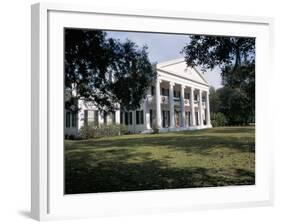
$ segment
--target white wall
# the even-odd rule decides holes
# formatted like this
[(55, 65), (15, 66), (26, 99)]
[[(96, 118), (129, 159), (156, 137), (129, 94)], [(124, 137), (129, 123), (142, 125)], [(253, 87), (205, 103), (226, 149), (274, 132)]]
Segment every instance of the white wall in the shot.
[[(36, 223), (28, 218), (30, 203), (30, 3), (37, 1), (28, 0), (7, 0), (1, 2), (0, 15), (1, 30), (0, 41), (1, 68), (0, 72), (1, 80), (1, 86), (0, 90), (1, 100), (0, 118), (1, 116), (0, 143), (1, 156), (0, 167), (0, 222), (5, 224), (14, 223)], [(276, 109), (272, 110), (272, 116), (277, 118), (271, 130), (276, 149), (275, 155), (276, 161), (276, 203), (274, 207), (267, 207), (240, 209), (233, 209), (209, 211), (196, 211), (192, 212), (128, 217), (108, 218), (93, 220), (88, 220), (53, 222), (62, 224), (67, 223), (108, 223), (121, 224), (132, 223), (136, 224), (149, 223), (159, 223), (163, 224), (178, 223), (214, 223), (218, 224), (257, 223), (281, 223), (281, 199), (280, 195), (281, 183), (281, 144), (277, 140), (280, 135), (280, 92), (277, 81), (272, 88), (270, 100), (276, 100)], [(217, 0), (186, 1), (188, 0), (158, 1), (144, 0), (140, 1), (124, 0), (105, 0), (101, 1), (85, 0), (76, 1), (72, 0), (64, 1), (58, 0), (55, 2), (67, 2), (83, 4), (96, 4), (101, 6), (134, 8), (209, 12), (227, 14), (237, 14), (261, 16), (272, 16), (277, 18), (275, 41), (281, 40), (281, 15), (277, 0), (264, 0), (260, 1), (240, 0), (233, 1)], [(278, 41), (275, 48), (276, 59), (281, 60), (280, 44)], [(279, 99), (273, 97), (278, 95)]]

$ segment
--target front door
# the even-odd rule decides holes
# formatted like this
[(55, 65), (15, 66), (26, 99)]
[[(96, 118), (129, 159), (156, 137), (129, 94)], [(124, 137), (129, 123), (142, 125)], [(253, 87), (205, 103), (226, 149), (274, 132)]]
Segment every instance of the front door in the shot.
[(180, 112), (176, 111), (175, 112), (175, 125), (176, 127), (180, 127)]
[(196, 125), (199, 126), (199, 112), (195, 112)]
[(185, 113), (186, 125), (186, 126), (190, 126), (190, 111), (186, 111)]

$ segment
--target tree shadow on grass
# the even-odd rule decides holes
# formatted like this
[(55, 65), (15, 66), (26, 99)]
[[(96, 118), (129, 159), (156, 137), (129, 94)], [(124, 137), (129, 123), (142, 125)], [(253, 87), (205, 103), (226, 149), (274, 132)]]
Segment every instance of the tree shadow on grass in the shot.
[(141, 149), (144, 147), (153, 147), (151, 148), (164, 147), (173, 150), (179, 150), (183, 151), (187, 153), (196, 153), (201, 155), (205, 155), (211, 153), (215, 149), (222, 147), (226, 149), (230, 149), (234, 150), (238, 152), (255, 152), (255, 141), (253, 137), (243, 137), (239, 138), (235, 137), (204, 136), (190, 136), (186, 135), (166, 136), (159, 136), (155, 135), (155, 136), (147, 138), (127, 139), (105, 139), (98, 141), (90, 141), (87, 143), (73, 143), (76, 145), (72, 148), (67, 149), (68, 152), (74, 149), (79, 149), (80, 151), (87, 150), (101, 150), (107, 148), (117, 148), (115, 149), (130, 148), (136, 150)]
[(206, 187), (226, 186), (237, 185), (250, 185), (255, 183), (255, 176), (254, 172), (240, 169), (208, 169), (199, 167), (179, 168), (170, 167), (165, 161), (156, 160), (149, 158), (149, 153), (141, 154), (145, 161), (138, 163), (129, 163), (127, 158), (134, 156), (127, 151), (117, 150), (114, 155), (114, 159), (106, 156), (102, 158), (95, 154), (94, 157), (88, 152), (70, 154), (66, 156), (65, 183), (65, 194), (108, 192), (131, 191), (146, 190), (169, 189), (185, 188)]
[(220, 127), (203, 129), (193, 130), (192, 131), (188, 130), (187, 130), (176, 132), (178, 134), (188, 135), (191, 136), (195, 135), (216, 134), (242, 134), (246, 133), (247, 134), (251, 134), (255, 133), (255, 126), (248, 126), (242, 127), (236, 126), (234, 127), (228, 126), (226, 127)]
[(249, 133), (253, 133), (255, 132), (255, 128), (254, 126), (252, 127), (224, 127), (220, 128), (208, 129), (206, 130), (210, 133), (214, 133), (229, 134), (238, 134)]
[[(255, 183), (255, 173), (247, 170), (236, 167), (230, 168), (216, 168), (208, 169), (204, 167), (171, 167), (167, 161), (173, 157), (173, 152), (180, 151), (184, 152), (191, 156), (195, 154), (206, 156), (218, 156), (222, 154), (227, 156), (230, 153), (255, 153), (255, 138), (242, 133), (253, 133), (253, 129), (244, 132), (239, 128), (232, 128), (229, 131), (217, 129), (191, 132), (183, 132), (151, 135), (125, 136), (114, 138), (68, 142), (66, 142), (65, 153), (65, 194), (105, 192), (131, 191), (165, 189), (207, 187), (241, 185), (249, 185)], [(161, 154), (157, 160), (153, 157), (150, 150), (159, 149), (160, 154), (162, 149), (168, 149), (170, 154)], [(228, 134), (224, 135), (220, 135), (220, 131)], [(241, 135), (231, 135), (236, 133)]]

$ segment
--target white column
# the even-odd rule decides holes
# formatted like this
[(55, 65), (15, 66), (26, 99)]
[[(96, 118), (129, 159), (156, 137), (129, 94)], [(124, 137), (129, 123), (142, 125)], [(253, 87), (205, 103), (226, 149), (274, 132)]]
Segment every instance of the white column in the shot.
[(206, 112), (207, 112), (206, 116), (207, 126), (211, 127), (209, 126), (211, 126), (210, 116), (210, 112), (209, 97), (209, 91), (206, 91)]
[(169, 84), (169, 105), (170, 109), (169, 107), (170, 113), (170, 128), (174, 128), (175, 126), (174, 108), (174, 92), (173, 90), (174, 84), (175, 83), (171, 82)]
[(120, 124), (120, 109), (119, 109), (115, 111), (115, 122), (116, 124)]
[(185, 87), (182, 85), (181, 86), (181, 93), (180, 97), (181, 113), (181, 127), (185, 127), (186, 126), (185, 123), (185, 108), (184, 95), (184, 91)]
[(148, 107), (148, 100), (146, 100), (148, 99), (144, 100), (143, 104), (144, 116), (144, 125), (145, 129), (151, 129), (150, 124), (150, 113)]
[(195, 116), (194, 101), (194, 89), (195, 88), (191, 87), (190, 96), (190, 101), (191, 117), (191, 126), (195, 126)]
[(98, 112), (98, 127), (100, 127), (103, 123), (102, 117), (101, 113), (103, 112), (99, 111)]
[(155, 88), (156, 110), (156, 128), (161, 128), (161, 104), (160, 87), (160, 82), (161, 82), (158, 76), (156, 79)]
[(202, 126), (203, 126), (203, 117), (202, 114), (203, 116), (202, 111), (203, 110), (202, 103), (202, 91), (200, 88), (199, 93), (199, 125)]
[(132, 113), (132, 125), (135, 133), (136, 125), (137, 125), (136, 122), (136, 110), (131, 111)]

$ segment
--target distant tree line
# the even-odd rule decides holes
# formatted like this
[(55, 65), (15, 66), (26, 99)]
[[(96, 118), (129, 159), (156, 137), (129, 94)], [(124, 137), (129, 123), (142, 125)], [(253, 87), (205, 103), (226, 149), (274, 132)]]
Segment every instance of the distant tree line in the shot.
[(237, 88), (223, 87), (216, 90), (211, 86), (210, 93), (210, 104), (211, 118), (215, 126), (234, 125), (246, 125), (250, 123), (255, 123), (255, 112), (253, 107), (252, 109), (252, 101), (244, 90)]
[(217, 66), (220, 68), (223, 87), (216, 90), (212, 87), (210, 90), (210, 104), (211, 118), (214, 126), (229, 125), (241, 125), (248, 124), (255, 121), (255, 38), (235, 37), (209, 36), (197, 35), (192, 35), (189, 42), (182, 51), (185, 55), (185, 59), (188, 66), (200, 66), (203, 72), (211, 70)]

